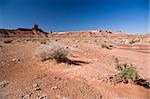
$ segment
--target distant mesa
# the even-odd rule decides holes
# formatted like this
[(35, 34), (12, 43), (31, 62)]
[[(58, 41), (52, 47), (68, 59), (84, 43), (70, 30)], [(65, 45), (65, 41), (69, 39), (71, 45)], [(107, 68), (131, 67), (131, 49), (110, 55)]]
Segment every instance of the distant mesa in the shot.
[(44, 33), (44, 31), (38, 27), (39, 26), (35, 24), (32, 29), (33, 32), (35, 33), (40, 32)]
[(44, 31), (43, 30), (39, 28), (39, 26), (35, 24), (32, 28), (33, 29), (25, 28), (18, 28), (15, 30), (24, 31), (31, 31), (35, 33), (39, 32), (43, 32), (44, 34)]
[(43, 30), (39, 28), (39, 26), (35, 24), (31, 29), (27, 28), (18, 28), (13, 30), (5, 29), (0, 29), (0, 38), (19, 38), (17, 37), (21, 38), (19, 37), (25, 38), (23, 37), (29, 38), (27, 37), (31, 38), (35, 37), (33, 38), (46, 37), (47, 37), (47, 33), (43, 31)]

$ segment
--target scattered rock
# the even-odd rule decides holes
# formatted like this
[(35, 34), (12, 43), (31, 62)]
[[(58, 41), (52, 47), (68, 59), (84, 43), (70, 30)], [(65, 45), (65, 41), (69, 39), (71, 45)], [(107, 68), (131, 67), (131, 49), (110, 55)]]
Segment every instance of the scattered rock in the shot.
[(29, 99), (29, 95), (28, 94), (26, 95), (22, 95), (18, 98), (21, 99)]
[(43, 90), (40, 88), (35, 88), (36, 91)]
[(36, 94), (32, 92), (29, 94), (22, 95), (18, 98), (21, 99), (49, 99), (47, 95), (45, 94), (40, 93)]
[(55, 90), (57, 89), (57, 86), (55, 86), (50, 89)]
[(1, 82), (0, 83), (0, 88), (2, 88), (6, 87), (9, 83), (8, 81), (3, 81)]
[(106, 83), (110, 83), (111, 85), (115, 85), (116, 84), (114, 80), (114, 77), (116, 77), (116, 75), (108, 75), (107, 77), (102, 80), (102, 81)]
[(48, 96), (46, 94), (42, 94), (40, 98), (41, 99), (48, 99)]
[(31, 97), (33, 93), (32, 91), (29, 95), (29, 97)]
[(39, 85), (40, 84), (34, 84), (33, 86), (35, 91), (38, 91), (42, 90)]
[(54, 78), (57, 79), (56, 75)]
[(47, 95), (45, 94), (41, 94), (43, 95), (39, 95), (34, 99), (49, 99)]
[(53, 78), (61, 80), (61, 77), (54, 76), (56, 77)]
[(69, 49), (69, 46), (64, 47), (67, 49)]
[(78, 48), (80, 46), (76, 45), (78, 46), (74, 46)]
[(20, 62), (22, 60), (20, 59), (13, 58), (12, 61), (13, 62)]
[(36, 88), (34, 87), (39, 87), (39, 84), (34, 84), (33, 87)]
[(86, 49), (86, 51), (89, 51), (89, 49)]
[(12, 62), (15, 62), (16, 60), (17, 59), (12, 59)]

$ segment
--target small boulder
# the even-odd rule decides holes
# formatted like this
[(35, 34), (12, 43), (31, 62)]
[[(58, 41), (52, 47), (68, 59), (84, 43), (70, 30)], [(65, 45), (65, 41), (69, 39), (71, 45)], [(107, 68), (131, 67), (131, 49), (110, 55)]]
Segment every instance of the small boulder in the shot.
[(22, 60), (20, 59), (13, 58), (12, 61), (13, 62), (20, 62)]
[(9, 83), (8, 81), (3, 81), (1, 82), (0, 83), (0, 88), (2, 88), (6, 87)]
[(49, 99), (47, 95), (45, 94), (41, 94), (43, 95), (40, 95), (39, 99)]

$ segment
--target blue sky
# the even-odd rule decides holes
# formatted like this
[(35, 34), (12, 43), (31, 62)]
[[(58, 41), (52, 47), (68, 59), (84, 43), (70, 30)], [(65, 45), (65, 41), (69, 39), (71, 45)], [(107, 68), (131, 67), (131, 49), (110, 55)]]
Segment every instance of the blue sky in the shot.
[(148, 28), (149, 6), (149, 0), (0, 0), (0, 28), (16, 28), (20, 27), (31, 28), (33, 24), (37, 24), (45, 31), (68, 31), (89, 30), (102, 29), (106, 30), (110, 30), (114, 31), (121, 30), (125, 32), (134, 33), (146, 33), (148, 32)]

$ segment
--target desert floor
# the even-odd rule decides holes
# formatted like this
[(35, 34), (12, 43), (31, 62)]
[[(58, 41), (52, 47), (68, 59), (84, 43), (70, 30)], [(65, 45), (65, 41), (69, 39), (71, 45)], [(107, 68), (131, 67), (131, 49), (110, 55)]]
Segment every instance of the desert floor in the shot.
[(23, 42), (15, 42), (6, 44), (4, 43), (0, 43), (0, 99), (150, 99), (150, 89), (147, 89), (141, 86), (136, 85), (129, 83), (127, 84), (121, 83), (114, 85), (107, 83), (103, 81), (107, 76), (115, 74), (117, 72), (114, 68), (114, 61), (112, 60), (112, 56), (118, 57), (121, 62), (132, 63), (136, 68), (141, 77), (149, 81), (150, 81), (150, 64), (148, 60), (150, 60), (150, 46), (146, 43), (125, 44), (117, 43), (111, 43), (114, 47), (110, 49), (101, 48), (99, 41), (99, 39), (81, 39), (61, 38), (63, 39), (49, 41), (45, 44), (56, 43), (61, 43), (69, 46), (72, 51), (68, 58), (76, 63), (71, 64), (63, 63), (57, 63), (53, 61), (46, 61), (42, 62), (37, 59), (34, 55), (38, 47), (43, 44), (37, 42), (33, 42), (29, 41)]

